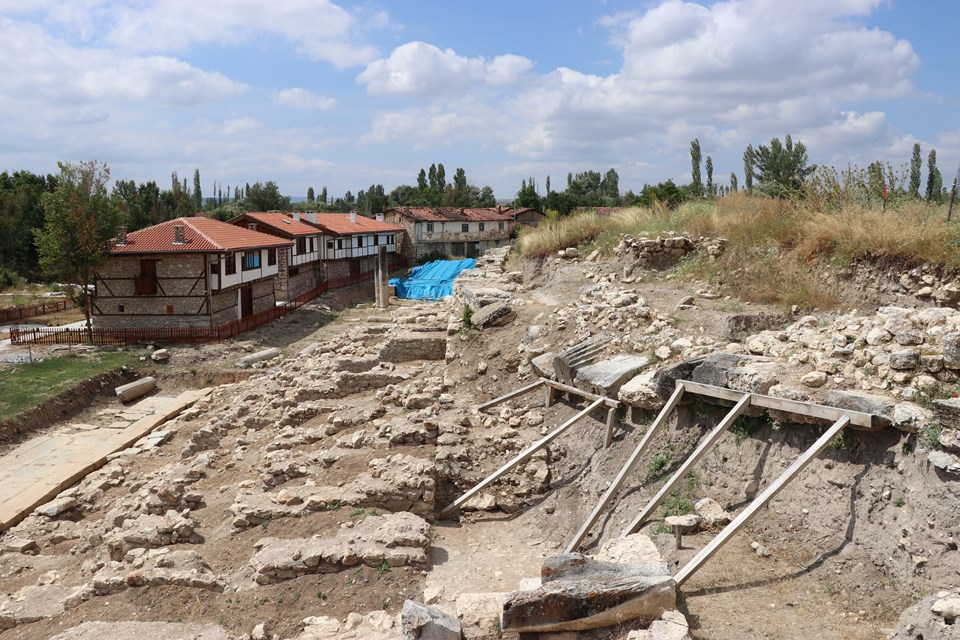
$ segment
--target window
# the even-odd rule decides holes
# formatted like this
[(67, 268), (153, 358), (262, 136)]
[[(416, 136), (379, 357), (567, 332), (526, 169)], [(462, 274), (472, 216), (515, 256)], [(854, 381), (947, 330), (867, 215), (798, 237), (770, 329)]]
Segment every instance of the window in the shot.
[(268, 249), (268, 254), (267, 260), (268, 266), (273, 266), (277, 264), (277, 249), (273, 248)]
[(433, 233), (434, 229), (434, 224), (432, 223), (427, 223), (426, 226), (426, 232), (429, 233)]
[(478, 228), (480, 232), (483, 232), (485, 229), (485, 223), (481, 222), (480, 222)]
[(363, 246), (363, 236), (357, 236), (357, 246), (358, 248), (362, 248)]
[(296, 254), (301, 255), (307, 252), (307, 246), (305, 237), (298, 237), (296, 240)]
[(292, 278), (299, 275), (299, 268), (297, 267), (292, 267), (288, 269), (288, 276)]
[(396, 236), (394, 235), (390, 235), (389, 238), (389, 243), (391, 244), (395, 244), (396, 240)]
[(217, 261), (213, 262), (211, 262), (210, 267), (210, 273), (215, 275), (219, 275), (220, 271), (220, 263)]
[(468, 233), (469, 231), (469, 224), (467, 223), (463, 223), (461, 226), (461, 231), (464, 233)]
[(232, 251), (226, 254), (224, 259), (225, 263), (225, 275), (232, 275), (236, 274), (236, 260), (235, 255)]
[(157, 260), (153, 259), (142, 259), (140, 262), (140, 275), (134, 278), (135, 291), (135, 295), (155, 295), (158, 289), (157, 278)]
[(371, 237), (373, 237), (373, 244), (374, 246), (378, 246), (379, 244), (379, 236), (375, 234)]
[(504, 222), (499, 222), (498, 225), (498, 229), (502, 231), (503, 229), (504, 231)]
[(334, 241), (332, 240), (328, 240), (327, 243), (327, 249), (329, 250), (333, 250), (334, 248)]
[(122, 305), (118, 305), (118, 312), (123, 313), (125, 310), (125, 306), (121, 304)]
[(315, 251), (315, 238), (310, 236), (309, 241), (309, 252), (312, 252), (311, 253)]
[(261, 255), (259, 250), (244, 252), (242, 258), (242, 270), (246, 271), (260, 268)]
[(343, 240), (341, 239), (337, 239), (337, 248), (338, 250), (342, 250), (343, 248)]

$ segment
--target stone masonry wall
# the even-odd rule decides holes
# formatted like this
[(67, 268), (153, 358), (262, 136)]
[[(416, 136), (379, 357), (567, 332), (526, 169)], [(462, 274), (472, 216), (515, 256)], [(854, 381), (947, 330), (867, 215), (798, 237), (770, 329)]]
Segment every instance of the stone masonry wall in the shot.
[(140, 275), (140, 256), (112, 257), (98, 274), (95, 304), (95, 326), (106, 328), (208, 326), (210, 321), (206, 293), (205, 261), (202, 253), (160, 257), (156, 264), (158, 286), (156, 295), (135, 295), (135, 278)]

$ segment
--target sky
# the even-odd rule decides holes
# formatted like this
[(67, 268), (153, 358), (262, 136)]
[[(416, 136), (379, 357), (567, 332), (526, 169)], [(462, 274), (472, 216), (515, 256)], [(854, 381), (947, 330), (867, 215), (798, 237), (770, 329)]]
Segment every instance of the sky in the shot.
[(553, 189), (563, 189), (569, 172), (618, 170), (621, 192), (666, 180), (690, 182), (690, 140), (699, 139), (704, 157), (712, 156), (716, 183), (727, 184), (732, 171), (743, 181), (743, 150), (789, 134), (806, 145), (811, 162), (843, 168), (882, 160), (897, 168), (909, 162), (913, 143), (921, 143), (924, 161), (932, 148), (948, 186), (960, 161), (960, 97), (951, 48), (960, 19), (960, 2), (951, 0), (727, 0), (714, 2), (590, 0), (486, 0), (482, 2), (279, 0), (0, 0), (0, 170), (57, 173), (57, 161), (104, 160), (115, 179), (154, 180), (166, 188), (172, 171), (190, 179), (199, 168), (205, 197), (214, 187), (274, 180), (285, 194), (300, 197), (326, 186), (332, 197), (381, 183), (388, 192), (399, 184), (415, 184), (418, 170), (443, 162), (448, 181), (461, 166), (472, 184), (491, 186), (499, 199), (513, 198), (523, 178), (534, 177), (542, 194), (549, 175)]

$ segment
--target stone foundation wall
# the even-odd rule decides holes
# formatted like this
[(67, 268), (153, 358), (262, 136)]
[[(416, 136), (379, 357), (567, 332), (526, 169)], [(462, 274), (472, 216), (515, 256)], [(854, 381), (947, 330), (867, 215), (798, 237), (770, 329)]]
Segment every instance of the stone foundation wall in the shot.
[(404, 332), (391, 337), (383, 347), (379, 356), (381, 360), (389, 362), (404, 362), (418, 360), (444, 360), (446, 356), (446, 333)]

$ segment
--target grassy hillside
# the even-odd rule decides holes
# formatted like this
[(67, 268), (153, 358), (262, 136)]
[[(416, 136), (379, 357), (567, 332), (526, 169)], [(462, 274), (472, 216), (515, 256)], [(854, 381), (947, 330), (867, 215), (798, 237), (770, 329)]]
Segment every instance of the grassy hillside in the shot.
[(832, 212), (817, 211), (808, 203), (737, 194), (710, 201), (684, 204), (672, 210), (661, 207), (627, 209), (605, 217), (589, 212), (543, 223), (538, 228), (525, 230), (518, 241), (522, 256), (547, 257), (563, 247), (580, 246), (586, 251), (597, 249), (609, 256), (623, 234), (658, 236), (671, 232), (696, 236), (725, 237), (730, 243), (720, 260), (712, 263), (700, 255), (680, 267), (681, 273), (720, 285), (735, 286), (737, 295), (747, 301), (826, 308), (838, 302), (830, 284), (822, 282), (813, 266), (828, 264), (842, 268), (857, 259), (894, 260), (906, 264), (926, 262), (960, 268), (960, 224), (946, 224), (946, 207), (913, 201), (886, 208), (849, 205)]

